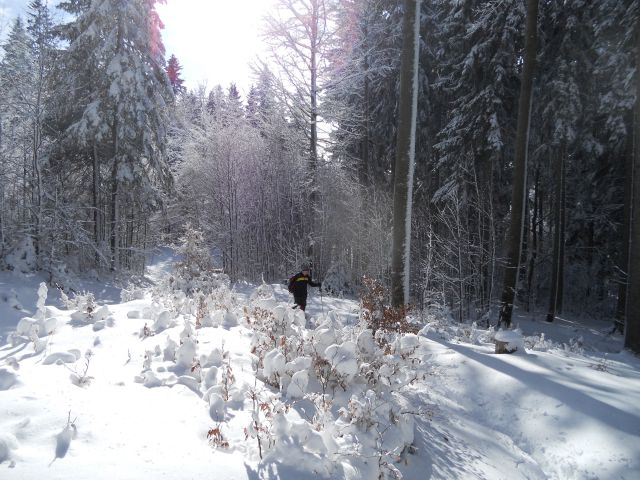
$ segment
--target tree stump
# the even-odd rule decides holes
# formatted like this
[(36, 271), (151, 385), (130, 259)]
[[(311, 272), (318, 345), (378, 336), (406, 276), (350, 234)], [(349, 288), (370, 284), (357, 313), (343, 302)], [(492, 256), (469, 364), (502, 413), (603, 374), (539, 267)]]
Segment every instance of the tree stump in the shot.
[(495, 340), (495, 353), (498, 354), (509, 354), (515, 352), (517, 349), (517, 347), (509, 347), (509, 342), (497, 340)]
[(519, 332), (509, 330), (503, 331), (501, 330), (495, 334), (494, 340), (495, 342), (495, 354), (514, 353), (520, 346), (524, 352), (524, 344), (522, 336)]

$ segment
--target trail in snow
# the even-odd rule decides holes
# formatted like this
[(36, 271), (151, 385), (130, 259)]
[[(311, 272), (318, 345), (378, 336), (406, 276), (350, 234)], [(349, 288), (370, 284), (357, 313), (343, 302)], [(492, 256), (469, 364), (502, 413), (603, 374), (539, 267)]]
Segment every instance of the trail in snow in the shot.
[[(0, 477), (10, 479), (79, 479), (206, 478), (239, 479), (371, 478), (379, 458), (363, 458), (351, 448), (377, 439), (375, 431), (349, 424), (337, 410), (348, 407), (351, 394), (362, 400), (368, 385), (357, 374), (346, 391), (335, 389), (331, 425), (317, 431), (308, 423), (319, 411), (309, 399), (293, 400), (255, 375), (255, 331), (244, 317), (256, 302), (289, 312), (292, 301), (282, 285), (271, 286), (272, 300), (260, 301), (255, 286), (240, 284), (220, 302), (233, 302), (229, 310), (214, 310), (204, 321), (212, 324), (196, 330), (194, 316), (169, 312), (147, 288), (132, 293), (133, 300), (111, 304), (101, 321), (84, 321), (74, 312), (46, 306), (48, 318), (55, 318), (56, 330), (41, 338), (45, 346), (39, 353), (31, 340), (0, 345)], [(556, 329), (576, 329), (576, 338), (582, 335), (582, 348), (574, 342), (552, 343), (549, 337), (526, 336), (528, 352), (496, 356), (489, 340), (491, 332), (431, 317), (412, 358), (420, 363), (421, 380), (402, 389), (404, 411), (411, 411), (415, 421), (413, 452), (398, 458), (397, 468), (406, 479), (499, 478), (557, 479), (634, 478), (640, 471), (640, 377), (638, 359), (626, 353), (591, 352), (588, 346), (604, 342), (601, 331), (568, 324), (550, 326), (550, 336)], [(344, 336), (356, 335), (359, 305), (354, 301), (314, 295), (310, 300), (304, 335), (320, 335), (330, 312), (344, 326)], [(275, 446), (262, 445), (267, 460), (260, 462), (258, 443), (249, 430), (257, 413), (253, 397), (258, 397), (258, 410), (289, 404), (289, 411), (274, 415)], [(206, 433), (217, 428), (228, 447), (212, 446)], [(336, 466), (330, 474), (321, 455), (313, 452), (328, 452)], [(157, 283), (169, 261), (150, 273)], [(545, 325), (520, 321), (529, 333)], [(342, 430), (346, 437), (326, 438), (325, 432)], [(309, 373), (309, 390), (320, 387)], [(264, 365), (277, 371), (277, 363)], [(331, 454), (332, 443), (339, 449)]]

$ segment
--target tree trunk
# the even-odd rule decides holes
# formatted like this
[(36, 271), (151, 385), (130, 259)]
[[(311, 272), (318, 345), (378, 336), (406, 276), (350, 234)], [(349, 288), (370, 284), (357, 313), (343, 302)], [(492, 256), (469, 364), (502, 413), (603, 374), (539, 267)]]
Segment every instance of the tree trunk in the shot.
[(535, 170), (534, 191), (534, 195), (531, 225), (531, 244), (529, 260), (529, 266), (527, 274), (527, 312), (531, 311), (533, 295), (533, 281), (537, 258), (538, 252), (538, 232), (537, 228), (538, 218), (538, 202), (541, 201), (539, 193), (540, 175), (540, 168), (538, 165)]
[[(112, 224), (111, 233), (111, 270), (115, 271), (119, 270), (119, 206), (119, 182), (118, 178), (119, 160), (120, 152), (118, 134), (119, 127), (118, 110), (116, 105), (113, 113), (112, 136), (113, 162), (112, 170), (111, 199), (111, 220)], [(119, 54), (122, 49), (122, 45), (123, 19), (121, 13), (118, 17), (118, 30), (116, 44), (116, 54)]]
[(630, 222), (631, 208), (631, 199), (633, 184), (633, 168), (634, 156), (633, 141), (627, 142), (631, 148), (627, 148), (625, 154), (624, 196), (623, 219), (623, 226), (622, 231), (623, 237), (618, 267), (620, 271), (620, 280), (618, 288), (618, 298), (616, 310), (616, 327), (622, 332), (624, 323), (627, 294), (629, 251)]
[(562, 196), (563, 188), (564, 152), (561, 151), (556, 161), (556, 168), (554, 173), (556, 180), (554, 214), (554, 236), (552, 266), (552, 278), (550, 288), (549, 308), (546, 320), (548, 322), (553, 322), (556, 316), (559, 300), (560, 291), (562, 268), (562, 245), (563, 241), (562, 214)]
[(96, 246), (95, 261), (97, 269), (100, 265), (100, 257), (98, 250), (100, 247), (100, 237), (99, 232), (100, 228), (99, 207), (99, 168), (97, 146), (94, 145), (93, 160), (93, 209), (94, 231), (94, 241)]
[(514, 163), (511, 217), (511, 221), (507, 241), (507, 263), (505, 270), (500, 312), (498, 324), (510, 327), (520, 259), (523, 229), (523, 211), (525, 204), (526, 189), (527, 155), (533, 78), (535, 70), (537, 31), (538, 0), (528, 0), (525, 40), (524, 62), (519, 103)]
[(631, 232), (630, 236), (627, 301), (625, 331), (625, 347), (630, 349), (640, 354), (640, 173), (640, 42), (640, 16), (637, 21), (636, 56), (636, 101), (635, 106), (634, 131), (633, 171), (631, 213)]
[(420, 0), (404, 0), (403, 43), (400, 84), (397, 143), (396, 159), (394, 173), (393, 235), (391, 275), (391, 301), (393, 306), (397, 307), (408, 303), (409, 295), (411, 216), (414, 162), (415, 158), (415, 138), (417, 107), (419, 37), (420, 13)]
[(557, 313), (561, 314), (563, 310), (564, 287), (565, 248), (565, 238), (566, 216), (566, 167), (565, 163), (568, 157), (567, 158), (566, 147), (564, 150), (561, 177), (560, 214), (560, 234), (559, 257), (558, 275), (557, 300), (556, 307)]
[(317, 108), (317, 54), (318, 32), (319, 13), (317, 0), (312, 0), (312, 17), (310, 28), (311, 28), (310, 72), (310, 101), (311, 105), (310, 118), (310, 150), (311, 171), (314, 176), (317, 165), (317, 119), (318, 115)]
[(118, 181), (118, 163), (117, 158), (114, 157), (112, 170), (111, 201), (111, 236), (110, 241), (111, 245), (111, 270), (116, 272), (119, 268), (119, 219), (118, 192), (119, 188)]

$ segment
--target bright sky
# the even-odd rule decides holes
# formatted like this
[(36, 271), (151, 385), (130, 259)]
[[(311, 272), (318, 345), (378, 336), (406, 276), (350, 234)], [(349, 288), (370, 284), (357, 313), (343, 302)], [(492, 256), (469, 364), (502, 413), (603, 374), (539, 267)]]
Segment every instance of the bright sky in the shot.
[(230, 82), (235, 82), (244, 98), (253, 79), (249, 65), (257, 56), (264, 54), (260, 34), (262, 27), (262, 19), (272, 5), (274, 0), (167, 0), (166, 5), (158, 4), (157, 9), (165, 26), (163, 37), (167, 55), (175, 54), (183, 68), (182, 76), (188, 88), (193, 88), (202, 83), (206, 83), (209, 89), (219, 83), (226, 89)]
[[(249, 64), (259, 55), (263, 55), (262, 43), (259, 37), (262, 29), (262, 19), (273, 5), (273, 0), (166, 0), (166, 4), (157, 4), (157, 9), (165, 26), (162, 34), (167, 56), (175, 54), (183, 68), (182, 76), (188, 89), (206, 83), (209, 89), (218, 84), (226, 89), (232, 81), (236, 83), (244, 98), (252, 82), (252, 76)], [(0, 0), (0, 35), (15, 17), (18, 13), (24, 17), (29, 0)], [(48, 3), (56, 5), (58, 0)]]

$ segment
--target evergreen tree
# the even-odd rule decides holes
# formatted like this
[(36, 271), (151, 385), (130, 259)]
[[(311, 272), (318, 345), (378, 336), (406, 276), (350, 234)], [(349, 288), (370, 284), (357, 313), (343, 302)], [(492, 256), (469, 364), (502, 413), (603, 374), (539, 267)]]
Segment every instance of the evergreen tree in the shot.
[(17, 239), (18, 232), (29, 235), (31, 220), (31, 200), (32, 168), (28, 161), (29, 149), (30, 125), (26, 103), (30, 96), (31, 77), (33, 65), (33, 60), (30, 49), (30, 41), (22, 20), (19, 16), (14, 22), (3, 46), (4, 55), (0, 63), (0, 92), (1, 96), (0, 125), (0, 190), (2, 197), (2, 205), (13, 204), (14, 208), (8, 211), (3, 207), (0, 216), (0, 225), (2, 229), (2, 251)]
[[(67, 135), (79, 145), (89, 146), (93, 157), (94, 172), (99, 172), (102, 164), (109, 168), (109, 199), (111, 269), (119, 269), (121, 256), (120, 244), (128, 242), (121, 228), (124, 222), (120, 214), (130, 209), (129, 215), (146, 212), (157, 207), (161, 199), (161, 190), (169, 185), (171, 177), (166, 164), (165, 147), (169, 104), (174, 96), (164, 68), (164, 49), (160, 37), (161, 22), (155, 10), (156, 0), (97, 0), (80, 10), (79, 16), (63, 29), (70, 43), (63, 59), (67, 70), (84, 73), (70, 78), (69, 90), (75, 94), (72, 103), (82, 107), (79, 118), (74, 113), (70, 115), (72, 122), (66, 129)], [(68, 8), (78, 8), (74, 1)], [(92, 78), (92, 83), (86, 83), (86, 78)]]
[(525, 197), (527, 189), (527, 159), (529, 143), (529, 126), (532, 97), (532, 86), (535, 69), (536, 49), (537, 44), (538, 0), (527, 0), (527, 19), (525, 35), (524, 63), (523, 67), (518, 115), (517, 133), (515, 147), (514, 172), (514, 182), (512, 194), (510, 228), (507, 240), (507, 264), (505, 269), (504, 282), (501, 301), (500, 317), (498, 323), (510, 327), (515, 295), (521, 251), (524, 222)]
[(184, 92), (187, 89), (183, 86), (184, 81), (181, 77), (181, 73), (182, 67), (179, 62), (176, 56), (172, 54), (167, 63), (166, 72), (170, 83), (173, 89), (174, 95), (177, 95)]

